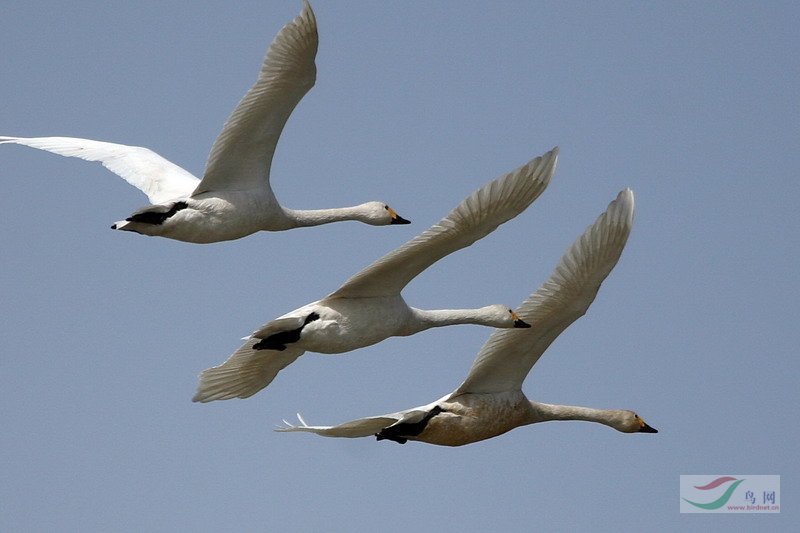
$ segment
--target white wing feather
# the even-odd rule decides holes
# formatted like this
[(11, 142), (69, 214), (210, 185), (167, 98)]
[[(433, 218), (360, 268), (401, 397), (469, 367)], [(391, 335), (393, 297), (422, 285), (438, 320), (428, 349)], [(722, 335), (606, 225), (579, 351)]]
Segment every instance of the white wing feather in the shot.
[(248, 338), (263, 339), (280, 332), (289, 331), (302, 327), (304, 324), (305, 316), (295, 316), (289, 317), (275, 319), (269, 322), (251, 334)]
[(158, 204), (177, 199), (188, 197), (200, 182), (195, 176), (152, 151), (146, 148), (71, 137), (45, 137), (27, 138), (2, 136), (0, 140), (0, 144), (13, 143), (51, 152), (59, 155), (100, 162), (105, 167), (145, 193), (151, 203)]
[(335, 426), (311, 426), (307, 424), (300, 414), (297, 415), (300, 425), (295, 425), (283, 420), (284, 426), (279, 426), (275, 431), (284, 432), (293, 432), (298, 431), (309, 432), (328, 437), (346, 437), (351, 438), (372, 436), (384, 429), (398, 424), (418, 422), (424, 418), (432, 408), (445, 398), (425, 405), (397, 412), (352, 420)]
[(472, 194), (442, 220), (410, 241), (384, 256), (352, 277), (328, 297), (374, 297), (398, 294), (411, 280), (435, 262), (453, 252), (471, 245), (523, 211), (545, 190), (554, 172), (557, 160), (558, 147), (536, 158), (519, 168), (491, 182)]
[(306, 0), (301, 13), (292, 21), (283, 27), (269, 47), (257, 81), (245, 95), (228, 119), (213, 146), (209, 156), (204, 176), (194, 195), (213, 190), (234, 190), (269, 189), (269, 175), (272, 158), (280, 135), (292, 111), (306, 93), (313, 87), (316, 77), (315, 58), (318, 46), (317, 26), (314, 14)]
[(494, 332), (479, 352), (465, 381), (454, 393), (492, 393), (511, 390), (519, 390), (531, 368), (560, 333), (585, 313), (595, 298), (601, 284), (616, 264), (623, 250), (632, 226), (634, 210), (634, 197), (631, 189), (624, 189), (602, 214), (567, 251), (547, 281), (517, 309), (519, 317), (533, 326), (529, 329), (499, 329)]
[(295, 425), (283, 420), (284, 426), (280, 426), (274, 431), (285, 432), (309, 432), (328, 437), (344, 437), (349, 438), (366, 437), (374, 435), (383, 429), (397, 423), (401, 417), (394, 415), (384, 415), (353, 420), (336, 426), (308, 426), (298, 413), (299, 425)]
[(259, 339), (250, 339), (221, 365), (207, 369), (201, 373), (197, 391), (192, 401), (205, 403), (211, 401), (250, 397), (265, 387), (274, 379), (278, 372), (293, 362), (305, 352), (289, 346), (285, 351), (265, 350), (254, 350), (253, 346)]

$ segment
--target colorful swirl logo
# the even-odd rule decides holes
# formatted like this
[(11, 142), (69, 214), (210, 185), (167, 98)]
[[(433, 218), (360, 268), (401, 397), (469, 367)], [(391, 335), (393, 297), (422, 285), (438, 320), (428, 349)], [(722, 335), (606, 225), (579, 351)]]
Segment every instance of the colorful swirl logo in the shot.
[(724, 476), (718, 478), (703, 486), (694, 486), (694, 488), (702, 491), (711, 490), (727, 483), (733, 482), (718, 499), (707, 503), (699, 503), (691, 501), (685, 498), (683, 500), (692, 505), (699, 508), (709, 510), (714, 510), (720, 508), (728, 502), (736, 488), (745, 480), (743, 479), (739, 479), (729, 476)]

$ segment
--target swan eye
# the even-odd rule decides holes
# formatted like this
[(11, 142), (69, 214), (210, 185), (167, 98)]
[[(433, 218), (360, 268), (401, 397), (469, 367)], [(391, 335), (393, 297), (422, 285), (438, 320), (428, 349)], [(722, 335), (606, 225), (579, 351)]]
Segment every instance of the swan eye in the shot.
[(384, 209), (387, 210), (389, 210), (389, 206), (388, 205), (384, 205)]

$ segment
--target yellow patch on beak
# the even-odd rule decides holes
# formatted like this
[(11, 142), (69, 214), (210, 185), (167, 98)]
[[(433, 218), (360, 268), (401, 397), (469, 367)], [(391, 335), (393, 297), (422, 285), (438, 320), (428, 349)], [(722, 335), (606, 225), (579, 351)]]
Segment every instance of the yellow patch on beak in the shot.
[(387, 205), (388, 206), (384, 206), (387, 212), (390, 216), (390, 220), (391, 220), (390, 224), (396, 224), (401, 225), (410, 224), (410, 221), (405, 219), (399, 215), (396, 211)]
[(513, 321), (513, 327), (516, 328), (529, 328), (532, 326), (520, 319), (518, 315), (514, 311), (510, 310), (509, 311)]

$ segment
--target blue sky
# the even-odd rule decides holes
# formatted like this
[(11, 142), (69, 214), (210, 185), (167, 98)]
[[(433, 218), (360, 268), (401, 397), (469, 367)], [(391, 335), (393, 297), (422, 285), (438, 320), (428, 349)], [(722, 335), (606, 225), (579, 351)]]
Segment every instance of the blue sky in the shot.
[[(199, 246), (111, 231), (108, 226), (146, 203), (144, 195), (98, 165), (15, 146), (0, 146), (0, 174), (6, 192), (0, 198), (0, 312), (1, 530), (8, 531), (499, 530), (651, 529), (666, 530), (790, 529), (796, 522), (796, 501), (774, 516), (679, 515), (680, 474), (780, 474), (788, 495), (797, 478), (797, 424), (787, 406), (797, 404), (798, 192), (800, 8), (790, 2), (749, 3), (521, 2), (316, 2), (320, 35), (317, 85), (298, 106), (281, 138), (272, 169), (272, 184), (283, 204), (298, 208), (336, 207), (380, 198), (414, 224), (387, 228), (345, 223)], [(457, 449), (272, 432), (275, 424), (299, 411), (310, 423), (328, 424), (428, 403), (458, 386), (490, 330), (474, 326), (441, 328), (338, 356), (305, 355), (251, 400), (191, 404), (198, 372), (225, 359), (256, 326), (336, 289), (347, 277), (436, 222), (475, 188), (557, 145), (561, 161), (549, 188), (527, 211), (470, 248), (442, 260), (408, 286), (403, 296), (416, 307), (517, 306), (545, 280), (565, 249), (625, 186), (636, 192), (637, 216), (626, 250), (588, 313), (557, 340), (524, 383), (527, 396), (540, 401), (637, 410), (659, 435), (625, 435), (592, 423), (550, 423), (521, 428), (498, 438)], [(66, 135), (146, 146), (198, 175), (221, 125), (255, 77), (267, 44), (301, 8), (297, 2), (89, 2), (9, 2), (0, 18), (0, 135)]]

